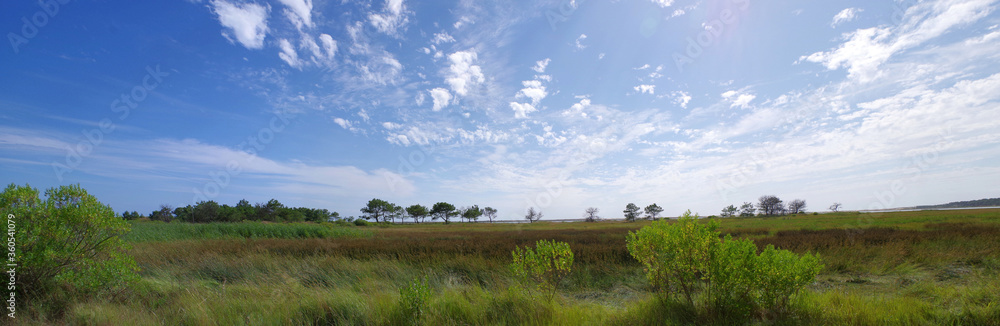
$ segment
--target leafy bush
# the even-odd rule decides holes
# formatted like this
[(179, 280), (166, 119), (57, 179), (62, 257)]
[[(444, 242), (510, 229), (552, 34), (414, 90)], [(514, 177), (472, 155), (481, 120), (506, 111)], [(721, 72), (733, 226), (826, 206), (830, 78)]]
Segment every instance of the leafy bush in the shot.
[(630, 232), (627, 238), (627, 247), (631, 255), (644, 265), (647, 277), (655, 291), (665, 299), (672, 294), (680, 293), (688, 303), (693, 305), (693, 296), (701, 282), (706, 276), (713, 246), (718, 242), (718, 222), (713, 221), (703, 226), (696, 221), (697, 215), (692, 216), (689, 210), (674, 224), (670, 224), (666, 221), (658, 221), (635, 232)]
[(357, 219), (353, 221), (356, 226), (368, 226), (369, 224), (369, 222), (363, 219)]
[(694, 308), (694, 295), (698, 292), (706, 293), (708, 301), (718, 309), (746, 317), (756, 311), (766, 315), (786, 312), (791, 298), (802, 288), (811, 283), (822, 267), (819, 258), (810, 254), (799, 256), (787, 250), (779, 250), (770, 245), (758, 255), (756, 245), (749, 239), (734, 239), (729, 235), (720, 240), (717, 222), (699, 223), (689, 210), (674, 225), (660, 220), (627, 236), (627, 246), (630, 254), (644, 265), (647, 277), (654, 289), (662, 299), (671, 299), (673, 295), (681, 294), (686, 304)]
[(406, 319), (416, 324), (424, 313), (431, 295), (426, 276), (424, 279), (416, 279), (412, 281), (406, 286), (400, 289), (400, 307)]
[(535, 282), (539, 290), (548, 295), (548, 301), (553, 298), (555, 290), (562, 279), (570, 273), (574, 258), (573, 253), (568, 243), (549, 240), (538, 240), (536, 244), (536, 249), (516, 247), (512, 253), (513, 261), (511, 268), (516, 277), (526, 281), (531, 280)]
[(44, 300), (48, 299), (65, 300), (66, 298), (54, 291), (61, 288), (72, 293), (87, 294), (117, 288), (137, 279), (137, 266), (134, 260), (125, 253), (128, 247), (122, 237), (130, 230), (129, 222), (117, 217), (112, 208), (101, 203), (78, 185), (64, 186), (45, 190), (46, 199), (42, 201), (37, 190), (28, 186), (18, 186), (11, 184), (0, 195), (0, 212), (15, 222), (16, 258), (18, 265), (18, 282), (16, 291), (29, 298)]

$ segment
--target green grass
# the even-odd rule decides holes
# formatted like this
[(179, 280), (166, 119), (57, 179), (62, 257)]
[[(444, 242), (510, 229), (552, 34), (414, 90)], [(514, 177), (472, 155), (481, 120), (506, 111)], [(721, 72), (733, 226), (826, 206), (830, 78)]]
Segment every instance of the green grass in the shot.
[[(818, 252), (826, 266), (815, 282), (797, 296), (788, 314), (748, 320), (730, 318), (709, 309), (692, 310), (685, 306), (661, 302), (651, 295), (640, 265), (626, 255), (624, 235), (649, 222), (555, 223), (509, 224), (468, 223), (351, 227), (320, 224), (274, 224), (250, 223), (223, 225), (137, 222), (133, 226), (131, 253), (141, 268), (141, 279), (136, 285), (109, 295), (73, 299), (60, 314), (39, 314), (28, 304), (17, 318), (24, 324), (135, 325), (511, 325), (741, 325), (1000, 325), (1000, 210), (969, 210), (884, 213), (875, 215), (843, 213), (770, 218), (722, 219), (722, 232), (754, 239), (759, 245), (772, 244), (799, 253)], [(508, 267), (513, 247), (533, 244), (538, 238), (569, 242), (576, 257), (572, 273), (562, 282), (552, 303), (513, 280)], [(399, 290), (412, 280), (426, 276), (432, 295), (420, 320), (410, 320), (401, 307)]]
[(137, 221), (132, 223), (131, 232), (125, 236), (126, 241), (137, 242), (224, 239), (255, 239), (270, 238), (291, 239), (330, 238), (348, 238), (369, 237), (373, 235), (373, 230), (344, 226), (337, 226), (327, 223), (323, 224), (309, 223), (274, 223), (254, 222), (197, 224), (191, 223), (167, 223), (152, 221)]

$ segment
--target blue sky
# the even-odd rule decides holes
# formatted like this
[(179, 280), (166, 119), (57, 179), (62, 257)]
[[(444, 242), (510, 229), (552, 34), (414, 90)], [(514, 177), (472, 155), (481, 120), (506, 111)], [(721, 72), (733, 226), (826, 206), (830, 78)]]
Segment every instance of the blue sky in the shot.
[(748, 0), (416, 1), (225, 0), (199, 1), (47, 1), (40, 5), (33, 1), (6, 1), (0, 4), (0, 22), (7, 41), (0, 55), (0, 181), (44, 188), (77, 182), (117, 210), (151, 211), (161, 204), (180, 206), (207, 199), (233, 204), (242, 198), (259, 203), (274, 197), (287, 205), (327, 208), (349, 217), (373, 197), (404, 205), (439, 202), (497, 207), (501, 218), (520, 218), (529, 207), (540, 208), (548, 218), (579, 218), (586, 207), (598, 207), (604, 217), (620, 217), (626, 203), (658, 204), (671, 216), (689, 209), (707, 216), (766, 194), (805, 199), (810, 211), (823, 211), (834, 201), (852, 209), (910, 206), (997, 196), (1000, 171), (1000, 18), (997, 0), (771, 1)]

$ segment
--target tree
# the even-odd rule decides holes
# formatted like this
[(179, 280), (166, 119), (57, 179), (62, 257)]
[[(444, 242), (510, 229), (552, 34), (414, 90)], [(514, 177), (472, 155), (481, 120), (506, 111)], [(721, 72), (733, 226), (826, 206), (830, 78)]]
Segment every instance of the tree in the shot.
[(627, 204), (626, 208), (623, 212), (624, 214), (625, 220), (630, 222), (635, 221), (638, 217), (640, 213), (639, 212), (639, 207), (633, 203), (628, 203), (630, 204)]
[(805, 213), (806, 204), (805, 200), (799, 199), (795, 199), (788, 204), (788, 211), (792, 214)]
[(570, 273), (574, 259), (574, 255), (568, 243), (551, 240), (537, 240), (535, 249), (528, 247), (516, 247), (512, 253), (513, 261), (511, 265), (511, 270), (516, 277), (524, 281), (531, 280), (536, 282), (538, 290), (547, 293), (550, 302), (560, 281)]
[(412, 205), (406, 208), (407, 213), (414, 221), (416, 223), (422, 222), (423, 220), (429, 213), (428, 209), (424, 206), (417, 204), (416, 205)]
[(135, 220), (141, 218), (142, 216), (136, 211), (128, 212), (130, 211), (126, 211), (122, 213), (122, 218), (126, 220)]
[(829, 208), (830, 210), (834, 212), (838, 212), (842, 205), (841, 203), (833, 203)]
[(726, 218), (736, 216), (738, 209), (733, 205), (729, 205), (723, 209), (720, 215), (721, 217)]
[(496, 218), (497, 214), (497, 210), (491, 207), (487, 207), (483, 209), (483, 215), (487, 217), (489, 219), (490, 223), (493, 223), (494, 218)]
[(756, 209), (752, 203), (748, 202), (745, 202), (740, 206), (739, 211), (739, 216), (742, 217), (752, 217), (756, 214)]
[(772, 216), (781, 215), (785, 213), (785, 208), (782, 200), (776, 196), (770, 195), (760, 196), (757, 209), (761, 215), (768, 216)]
[(394, 224), (396, 218), (402, 218), (405, 213), (404, 208), (395, 204), (390, 203), (387, 209), (387, 220), (391, 220)]
[(362, 214), (361, 218), (368, 220), (373, 220), (377, 223), (381, 221), (387, 221), (389, 216), (393, 211), (395, 205), (380, 199), (373, 199), (368, 202), (366, 206), (361, 209)]
[(654, 203), (644, 208), (644, 210), (647, 219), (655, 220), (658, 219), (659, 214), (663, 212), (663, 208)]
[(585, 210), (584, 217), (585, 217), (585, 221), (590, 222), (595, 222), (599, 220), (601, 218), (597, 215), (600, 209), (594, 207), (590, 207)]
[(543, 217), (543, 215), (541, 211), (537, 211), (532, 207), (530, 207), (525, 217), (529, 222), (530, 223), (532, 223), (539, 220)]
[(216, 221), (218, 218), (219, 208), (219, 204), (214, 201), (204, 201), (196, 204), (194, 208), (191, 220), (188, 222), (201, 223), (206, 223)]
[(432, 220), (442, 219), (446, 224), (450, 223), (450, 219), (456, 215), (457, 215), (456, 209), (454, 205), (444, 202), (439, 202), (434, 204), (431, 211)]
[(478, 218), (483, 215), (483, 211), (479, 209), (478, 205), (474, 205), (467, 208), (462, 211), (462, 218), (463, 218), (469, 221), (474, 221), (472, 220), (478, 221)]
[(136, 263), (127, 252), (129, 246), (122, 237), (130, 231), (130, 224), (117, 216), (112, 208), (100, 202), (78, 185), (62, 186), (45, 190), (45, 200), (40, 199), (38, 190), (29, 186), (17, 186), (11, 183), (0, 195), (0, 213), (8, 219), (8, 223), (16, 223), (16, 231), (12, 230), (9, 236), (16, 238), (16, 246), (11, 248), (17, 263), (17, 281), (14, 288), (7, 288), (17, 292), (18, 302), (26, 302), (45, 306), (44, 301), (50, 298), (57, 288), (62, 295), (74, 293), (84, 295), (127, 287), (129, 283), (138, 280)]
[(150, 219), (156, 221), (170, 222), (174, 217), (173, 210), (170, 205), (165, 204), (161, 205), (159, 210), (153, 211), (149, 216)]

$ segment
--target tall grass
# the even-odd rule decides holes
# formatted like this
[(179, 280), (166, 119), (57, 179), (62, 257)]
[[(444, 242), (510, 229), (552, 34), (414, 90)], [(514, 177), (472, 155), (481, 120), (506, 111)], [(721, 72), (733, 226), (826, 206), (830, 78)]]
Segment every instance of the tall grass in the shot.
[[(383, 228), (339, 227), (320, 224), (231, 224), (227, 226), (140, 222), (133, 225), (131, 253), (141, 268), (139, 284), (117, 296), (82, 298), (68, 305), (63, 315), (18, 315), (23, 324), (244, 325), (460, 325), (688, 325), (778, 324), (799, 325), (923, 325), (927, 324), (1000, 325), (1000, 231), (997, 226), (1000, 210), (973, 212), (923, 212), (883, 213), (859, 229), (843, 226), (859, 217), (853, 213), (823, 214), (784, 218), (723, 219), (721, 231), (797, 252), (819, 253), (827, 267), (792, 305), (790, 313), (772, 320), (739, 320), (709, 311), (691, 311), (649, 295), (650, 289), (639, 264), (627, 254), (625, 234), (648, 223), (642, 222), (496, 224), (464, 223), (393, 226)], [(551, 304), (522, 289), (507, 268), (514, 247), (528, 245), (542, 238), (568, 242), (576, 256), (573, 270)], [(411, 280), (426, 277), (432, 294), (418, 320), (408, 320), (400, 302), (400, 290)], [(244, 228), (270, 231), (235, 231)]]
[(124, 237), (127, 241), (138, 242), (222, 239), (256, 239), (269, 238), (292, 239), (306, 239), (317, 238), (321, 239), (338, 238), (352, 238), (369, 237), (373, 235), (373, 231), (366, 229), (328, 224), (302, 223), (272, 223), (254, 222), (197, 224), (193, 223), (166, 223), (154, 221), (138, 221), (132, 223), (132, 230)]

